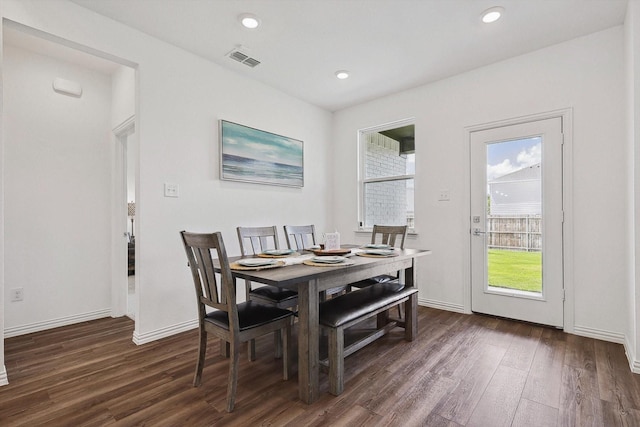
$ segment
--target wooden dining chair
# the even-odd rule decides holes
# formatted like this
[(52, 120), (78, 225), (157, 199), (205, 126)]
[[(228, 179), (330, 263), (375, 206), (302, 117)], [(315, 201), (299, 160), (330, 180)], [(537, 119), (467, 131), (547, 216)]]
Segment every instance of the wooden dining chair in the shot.
[[(198, 359), (193, 383), (194, 387), (200, 387), (207, 345), (207, 337), (209, 333), (228, 343), (230, 360), (227, 390), (227, 412), (233, 411), (236, 395), (238, 375), (240, 344), (272, 332), (282, 341), (283, 379), (288, 380), (291, 360), (290, 353), (291, 327), (293, 315), (291, 311), (250, 301), (237, 304), (235, 286), (222, 236), (219, 232), (207, 234), (193, 233), (182, 231), (180, 232), (195, 286), (198, 311), (199, 337)], [(214, 271), (214, 263), (211, 252), (216, 253), (220, 266), (219, 276)], [(207, 308), (217, 309), (208, 313)], [(219, 287), (217, 277), (220, 277)]]
[[(402, 249), (404, 249), (404, 245), (407, 231), (407, 225), (398, 226), (386, 225), (374, 225), (373, 228), (371, 238), (371, 244), (384, 244)], [(384, 274), (353, 283), (348, 286), (351, 288), (363, 288), (377, 284), (390, 282), (399, 284), (399, 271), (394, 274)], [(403, 318), (401, 305), (398, 305), (398, 313), (400, 318)]]
[(284, 231), (287, 243), (289, 249), (301, 250), (308, 249), (311, 247), (316, 245), (316, 241), (315, 226), (313, 225), (294, 226), (290, 225), (284, 225)]
[[(316, 245), (317, 240), (315, 232), (315, 227), (312, 223), (311, 225), (294, 226), (290, 225), (284, 225), (284, 231), (288, 247), (288, 248), (300, 251), (308, 249), (312, 246)], [(341, 286), (343, 287), (332, 288), (322, 292), (320, 297), (322, 301), (326, 300), (327, 296), (338, 294), (345, 292), (348, 288), (347, 286)]]
[[(268, 249), (280, 249), (276, 226), (266, 226), (262, 227), (237, 227), (237, 233), (242, 256), (251, 255), (256, 255)], [(265, 304), (274, 306), (278, 308), (295, 310), (298, 303), (298, 295), (296, 291), (288, 289), (267, 285), (262, 285), (252, 289), (252, 282), (245, 279), (245, 289), (247, 301), (256, 301)], [(251, 361), (255, 360), (255, 340), (248, 341), (248, 356)], [(279, 355), (282, 349), (279, 341), (274, 336), (274, 343), (276, 350), (276, 354)]]
[[(264, 227), (237, 227), (237, 232), (242, 256), (251, 255), (256, 255), (268, 249), (280, 249), (276, 226), (268, 226)], [(250, 281), (245, 281), (247, 300), (254, 300), (281, 308), (293, 308), (297, 306), (297, 299), (298, 295), (296, 291), (267, 285), (261, 286), (254, 289)]]

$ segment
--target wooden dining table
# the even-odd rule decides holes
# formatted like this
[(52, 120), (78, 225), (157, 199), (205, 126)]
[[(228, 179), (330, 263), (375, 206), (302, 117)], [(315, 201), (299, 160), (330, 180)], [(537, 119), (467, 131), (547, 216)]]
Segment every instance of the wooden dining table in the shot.
[[(396, 249), (397, 256), (385, 257), (358, 256), (354, 255), (349, 258), (351, 265), (338, 265), (321, 267), (302, 264), (287, 265), (283, 267), (259, 270), (232, 270), (234, 277), (274, 286), (298, 291), (298, 373), (299, 397), (304, 402), (310, 404), (319, 399), (319, 368), (320, 364), (319, 347), (320, 328), (319, 321), (319, 305), (321, 292), (379, 275), (397, 271), (403, 272), (405, 286), (416, 287), (416, 258), (432, 253), (428, 250), (410, 249)], [(229, 257), (230, 262), (247, 257)], [(413, 324), (412, 336), (416, 335), (417, 325)]]

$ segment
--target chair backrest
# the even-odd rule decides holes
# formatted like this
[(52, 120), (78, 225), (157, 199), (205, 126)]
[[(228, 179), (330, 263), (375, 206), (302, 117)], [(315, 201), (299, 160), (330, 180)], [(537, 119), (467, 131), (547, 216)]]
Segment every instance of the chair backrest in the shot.
[(258, 254), (268, 249), (280, 249), (276, 226), (269, 226), (265, 227), (237, 227), (237, 232), (242, 256), (243, 255), (253, 255)]
[[(373, 226), (371, 243), (375, 245), (377, 236), (380, 235), (382, 244), (387, 244), (393, 247), (399, 247), (400, 249), (404, 249), (404, 244), (407, 231), (407, 225), (399, 226), (375, 225)], [(396, 239), (400, 236), (400, 242), (399, 246), (396, 246)]]
[[(221, 232), (203, 234), (182, 231), (180, 232), (193, 278), (198, 304), (199, 321), (202, 323), (206, 315), (206, 306), (227, 312), (229, 316), (229, 323), (231, 332), (238, 333), (239, 329), (235, 286)], [(220, 287), (214, 270), (214, 260), (212, 256), (212, 251), (216, 252), (220, 267)]]
[(286, 225), (284, 227), (284, 231), (287, 243), (289, 249), (300, 250), (307, 249), (316, 244), (315, 226), (313, 225), (296, 226)]

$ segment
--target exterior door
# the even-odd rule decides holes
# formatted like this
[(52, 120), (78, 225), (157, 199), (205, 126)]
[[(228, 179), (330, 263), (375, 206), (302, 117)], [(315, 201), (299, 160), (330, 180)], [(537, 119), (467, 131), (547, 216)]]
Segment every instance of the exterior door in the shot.
[(471, 253), (472, 311), (559, 327), (563, 327), (563, 242), (562, 119), (558, 117), (526, 123), (470, 132), (471, 172)]

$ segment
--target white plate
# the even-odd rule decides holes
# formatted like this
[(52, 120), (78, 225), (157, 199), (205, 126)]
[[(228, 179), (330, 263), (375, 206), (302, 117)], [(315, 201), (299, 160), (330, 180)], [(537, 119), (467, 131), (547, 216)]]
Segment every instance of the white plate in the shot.
[(272, 250), (266, 250), (262, 252), (262, 253), (266, 255), (277, 256), (289, 255), (293, 253), (294, 251), (295, 250), (287, 249), (274, 249)]
[(364, 253), (372, 255), (384, 256), (388, 256), (393, 254), (394, 252), (393, 250), (385, 249), (372, 249), (364, 251)]
[(237, 261), (237, 264), (247, 267), (253, 267), (273, 265), (274, 264), (278, 261), (271, 259), (250, 258), (248, 259), (242, 259)]
[(384, 244), (368, 244), (364, 246), (364, 248), (379, 249), (390, 249), (391, 247), (390, 245)]
[(333, 264), (340, 263), (346, 261), (346, 257), (336, 256), (319, 256), (311, 259), (311, 261), (315, 262), (316, 263), (322, 263)]

